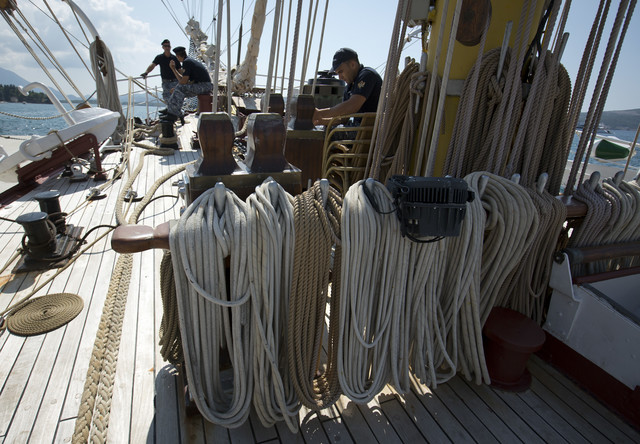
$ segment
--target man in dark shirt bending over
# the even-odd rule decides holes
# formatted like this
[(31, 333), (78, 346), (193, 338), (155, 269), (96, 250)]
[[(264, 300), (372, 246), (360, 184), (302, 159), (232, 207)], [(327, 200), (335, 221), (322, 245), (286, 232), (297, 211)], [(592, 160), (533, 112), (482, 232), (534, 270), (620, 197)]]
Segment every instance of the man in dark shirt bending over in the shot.
[(177, 58), (182, 65), (182, 72), (179, 73), (176, 62), (170, 61), (170, 67), (178, 80), (178, 84), (175, 88), (168, 102), (166, 120), (175, 121), (180, 114), (183, 102), (185, 97), (192, 97), (201, 94), (207, 94), (211, 92), (213, 87), (210, 76), (205, 66), (201, 63), (193, 59), (187, 57), (186, 51), (184, 47), (177, 47), (173, 50)]
[(157, 55), (147, 69), (141, 75), (141, 77), (146, 78), (149, 73), (157, 66), (160, 66), (163, 94), (162, 92), (163, 101), (167, 103), (171, 95), (172, 90), (178, 83), (177, 79), (170, 67), (169, 64), (172, 59), (175, 62), (178, 69), (182, 68), (178, 59), (171, 52), (171, 45), (169, 40), (165, 39), (162, 43), (163, 53)]
[(382, 84), (382, 78), (373, 68), (365, 67), (359, 62), (357, 53), (349, 48), (341, 48), (334, 54), (331, 73), (338, 74), (339, 79), (345, 81), (347, 85), (343, 97), (343, 102), (330, 108), (320, 109), (315, 109), (313, 119), (315, 124), (326, 124), (332, 117), (355, 113), (376, 112)]

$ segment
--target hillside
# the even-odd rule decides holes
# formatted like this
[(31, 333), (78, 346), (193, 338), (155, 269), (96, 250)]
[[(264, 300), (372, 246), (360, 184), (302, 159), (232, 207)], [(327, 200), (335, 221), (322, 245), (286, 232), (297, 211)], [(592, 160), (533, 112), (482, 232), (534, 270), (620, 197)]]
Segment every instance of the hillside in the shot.
[(600, 122), (606, 129), (623, 130), (630, 130), (635, 131), (640, 123), (640, 109), (633, 109), (629, 110), (604, 111)]
[[(7, 85), (24, 86), (30, 83), (30, 82), (12, 71), (0, 67), (0, 85)], [(59, 99), (64, 99), (61, 93), (55, 89), (50, 87), (54, 95)], [(80, 100), (77, 96), (69, 95), (69, 99), (80, 101)], [(37, 92), (41, 92), (39, 89)], [(20, 95), (19, 95), (21, 97), (25, 97)], [(21, 101), (23, 99), (18, 99)]]

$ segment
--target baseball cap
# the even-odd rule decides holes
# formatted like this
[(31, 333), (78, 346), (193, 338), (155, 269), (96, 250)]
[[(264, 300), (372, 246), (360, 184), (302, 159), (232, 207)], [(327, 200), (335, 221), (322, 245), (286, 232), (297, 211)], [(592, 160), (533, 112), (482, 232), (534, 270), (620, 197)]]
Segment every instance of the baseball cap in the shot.
[(332, 63), (332, 68), (329, 73), (334, 74), (340, 65), (345, 62), (351, 60), (358, 60), (358, 56), (356, 52), (349, 48), (340, 48), (334, 55)]

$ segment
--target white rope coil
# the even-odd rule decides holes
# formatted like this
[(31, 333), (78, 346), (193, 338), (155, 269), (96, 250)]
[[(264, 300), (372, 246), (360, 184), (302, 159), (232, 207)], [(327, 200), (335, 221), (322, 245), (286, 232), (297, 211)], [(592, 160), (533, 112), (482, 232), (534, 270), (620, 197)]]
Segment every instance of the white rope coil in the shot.
[[(181, 334), (185, 359), (185, 367), (190, 391), (201, 414), (209, 421), (231, 428), (240, 426), (248, 418), (253, 391), (253, 379), (249, 371), (253, 358), (253, 348), (250, 343), (252, 330), (250, 304), (247, 249), (242, 247), (248, 236), (247, 221), (248, 207), (234, 193), (219, 185), (199, 196), (185, 211), (170, 233), (170, 242), (177, 293)], [(220, 370), (221, 352), (225, 347), (232, 365), (233, 385), (231, 393), (223, 384)], [(230, 264), (230, 275), (228, 284), (225, 274), (225, 260), (228, 256)]]
[(389, 382), (390, 368), (388, 356), (391, 336), (391, 320), (395, 297), (400, 293), (397, 283), (399, 224), (394, 214), (380, 214), (373, 208), (363, 188), (367, 186), (381, 213), (389, 213), (393, 211), (392, 197), (385, 187), (377, 181), (369, 180), (356, 183), (350, 187), (343, 201), (342, 224), (342, 251), (340, 325), (338, 356), (338, 368), (340, 383), (344, 394), (354, 401), (365, 403), (371, 400)]
[(284, 419), (291, 431), (295, 433), (298, 429), (297, 415), (300, 405), (289, 374), (286, 345), (289, 299), (293, 271), (294, 231), (294, 221), (292, 199), (279, 184), (272, 180), (267, 180), (247, 199), (248, 211), (248, 225), (246, 241), (246, 247), (249, 252), (247, 265), (250, 284), (253, 315), (253, 348), (254, 352), (253, 373), (255, 388), (253, 403), (262, 424), (266, 427), (271, 427), (276, 422)]

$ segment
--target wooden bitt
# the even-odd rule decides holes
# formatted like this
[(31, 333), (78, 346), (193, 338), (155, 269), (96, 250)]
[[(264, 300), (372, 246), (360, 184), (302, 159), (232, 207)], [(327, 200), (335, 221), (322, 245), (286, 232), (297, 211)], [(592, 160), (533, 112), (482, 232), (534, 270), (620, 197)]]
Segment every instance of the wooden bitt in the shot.
[(279, 115), (271, 113), (255, 113), (248, 116), (247, 135), (247, 153), (245, 157), (245, 163), (251, 173), (261, 173), (282, 172), (289, 166), (284, 156), (285, 128), (282, 119)]
[(214, 175), (229, 174), (236, 170), (238, 166), (233, 157), (232, 152), (234, 136), (234, 129), (228, 114), (224, 113), (202, 113), (198, 122), (198, 137), (202, 153), (202, 157), (198, 160), (196, 168), (196, 174), (201, 175)]
[(314, 182), (322, 176), (322, 160), (324, 141), (324, 131), (318, 130), (296, 130), (288, 129), (285, 150), (286, 160), (301, 170), (301, 179), (303, 188), (307, 188), (308, 181)]
[(458, 28), (456, 35), (456, 40), (466, 46), (475, 46), (480, 42), (483, 32), (486, 29), (491, 18), (492, 9), (490, 0), (464, 0)]
[(268, 113), (273, 113), (281, 115), (279, 116), (284, 116), (284, 110), (285, 106), (284, 101), (282, 94), (276, 93), (271, 93), (269, 100)]
[(314, 128), (313, 120), (313, 116), (315, 109), (315, 102), (313, 96), (309, 94), (299, 94), (294, 103), (289, 127), (298, 130), (310, 130)]
[(198, 105), (198, 113), (212, 112), (212, 107), (213, 109), (212, 103), (213, 97), (212, 93), (208, 93), (204, 94), (201, 94), (197, 95)]

